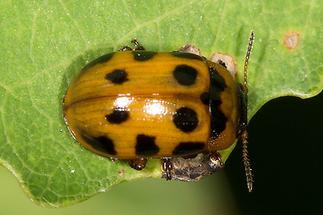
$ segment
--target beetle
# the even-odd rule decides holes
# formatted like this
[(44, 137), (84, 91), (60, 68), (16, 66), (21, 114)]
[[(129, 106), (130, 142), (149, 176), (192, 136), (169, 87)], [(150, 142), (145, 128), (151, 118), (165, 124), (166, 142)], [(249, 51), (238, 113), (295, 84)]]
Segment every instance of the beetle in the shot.
[(246, 172), (248, 189), (252, 190), (252, 176), (247, 149), (247, 75), (248, 63), (255, 35), (251, 33), (244, 65), (244, 84), (239, 84), (236, 80), (235, 75), (230, 73), (222, 61), (214, 62), (199, 55), (199, 51), (195, 46), (187, 45), (178, 51), (170, 52), (159, 52), (147, 51), (137, 40), (133, 40), (134, 48), (126, 46), (117, 51), (103, 55), (86, 65), (70, 85), (65, 95), (63, 104), (64, 120), (72, 136), (85, 148), (99, 155), (124, 160), (128, 160), (131, 167), (137, 170), (142, 170), (145, 166), (148, 158), (161, 158), (161, 165), (164, 177), (169, 180), (173, 178), (188, 180), (212, 173), (224, 165), (218, 152), (231, 146), (237, 138), (241, 139), (243, 146), (243, 160)]

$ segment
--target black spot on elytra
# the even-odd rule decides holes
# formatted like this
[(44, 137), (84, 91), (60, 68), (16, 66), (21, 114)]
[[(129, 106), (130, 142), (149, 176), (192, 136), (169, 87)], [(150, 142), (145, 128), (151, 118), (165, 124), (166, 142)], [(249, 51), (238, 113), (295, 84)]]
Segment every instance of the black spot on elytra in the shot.
[(136, 140), (136, 154), (142, 156), (152, 156), (158, 153), (159, 152), (159, 148), (155, 143), (155, 139), (157, 139), (153, 136), (149, 136), (142, 134), (138, 134)]
[(200, 56), (192, 53), (184, 52), (175, 51), (170, 53), (172, 54), (172, 55), (177, 57), (189, 59), (194, 59), (203, 61), (202, 60), (204, 59)]
[(215, 137), (216, 138), (219, 134), (225, 130), (226, 126), (227, 118), (217, 104), (212, 101), (211, 102), (211, 137)]
[(173, 155), (180, 155), (195, 154), (203, 151), (205, 144), (202, 142), (180, 142), (173, 151)]
[(115, 149), (113, 141), (109, 137), (103, 136), (94, 137), (89, 135), (84, 134), (83, 135), (81, 131), (81, 135), (85, 142), (86, 142), (90, 145), (95, 149), (106, 154), (112, 155), (116, 155), (117, 153)]
[(173, 71), (173, 75), (175, 79), (176, 79), (179, 84), (187, 86), (192, 85), (195, 83), (196, 79), (198, 73), (196, 69), (190, 66), (183, 64), (181, 65), (176, 66), (175, 70)]
[(209, 105), (210, 96), (209, 92), (203, 92), (200, 96), (200, 100), (201, 100), (203, 104), (208, 105)]
[(182, 107), (178, 109), (177, 109), (173, 116), (173, 121), (176, 127), (182, 131), (185, 132), (190, 132), (194, 130), (197, 126), (199, 121), (198, 122), (198, 117), (196, 112), (192, 109), (187, 107)]
[(128, 76), (127, 72), (125, 70), (121, 69), (116, 69), (111, 72), (107, 74), (106, 74), (105, 78), (115, 84), (121, 84), (128, 80), (127, 76)]
[(113, 57), (114, 53), (110, 53), (106, 54), (97, 58), (86, 65), (82, 70), (83, 71), (85, 71), (94, 66), (97, 64), (100, 64), (105, 63), (111, 59)]
[(227, 86), (224, 79), (218, 72), (214, 67), (209, 67), (209, 71), (211, 83), (211, 87), (213, 88), (217, 88), (215, 89), (219, 91), (224, 91), (224, 90)]
[(140, 61), (145, 61), (150, 59), (154, 57), (153, 56), (157, 53), (156, 52), (146, 51), (133, 51), (133, 55), (135, 60)]
[(115, 109), (114, 109), (112, 113), (106, 115), (105, 117), (107, 121), (113, 124), (119, 124), (125, 121), (129, 118), (129, 111), (123, 109), (119, 109), (117, 108)]
[(209, 71), (210, 75), (211, 83), (209, 95), (210, 100), (209, 102), (211, 114), (211, 132), (210, 136), (213, 138), (217, 138), (219, 134), (225, 130), (226, 126), (227, 118), (224, 114), (220, 108), (221, 103), (222, 103), (220, 95), (227, 87), (227, 86), (223, 77), (217, 72), (215, 68), (211, 67), (209, 67)]

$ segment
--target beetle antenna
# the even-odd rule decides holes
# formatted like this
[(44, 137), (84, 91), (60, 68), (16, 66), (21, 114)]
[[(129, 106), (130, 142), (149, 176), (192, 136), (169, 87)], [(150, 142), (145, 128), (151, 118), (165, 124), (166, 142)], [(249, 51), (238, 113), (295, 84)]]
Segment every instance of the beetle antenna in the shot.
[(244, 62), (244, 80), (243, 85), (244, 91), (247, 96), (248, 93), (248, 66), (249, 60), (253, 46), (254, 40), (255, 39), (254, 32), (251, 32), (249, 39), (249, 41), (247, 50)]
[(244, 79), (242, 88), (243, 92), (244, 106), (244, 110), (242, 122), (242, 130), (240, 138), (242, 143), (242, 156), (246, 179), (248, 191), (251, 192), (253, 189), (253, 175), (249, 157), (248, 148), (248, 137), (247, 126), (248, 120), (247, 116), (248, 102), (248, 66), (249, 60), (253, 46), (254, 41), (255, 37), (254, 36), (254, 32), (251, 32), (249, 39), (248, 47), (244, 61)]

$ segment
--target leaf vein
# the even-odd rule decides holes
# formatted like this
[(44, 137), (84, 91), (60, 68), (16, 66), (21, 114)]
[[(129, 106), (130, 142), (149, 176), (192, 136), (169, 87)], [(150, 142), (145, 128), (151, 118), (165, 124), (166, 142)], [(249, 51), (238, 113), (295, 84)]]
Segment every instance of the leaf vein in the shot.
[(115, 47), (114, 46), (115, 51), (121, 42), (122, 42), (127, 38), (128, 38), (134, 33), (145, 27), (157, 22), (159, 22), (171, 15), (175, 14), (185, 8), (197, 2), (198, 2), (198, 0), (194, 0), (189, 2), (188, 2), (185, 4), (181, 5), (181, 6), (169, 11), (168, 11), (161, 15), (151, 20), (144, 22), (140, 25), (137, 26), (122, 37), (118, 40)]

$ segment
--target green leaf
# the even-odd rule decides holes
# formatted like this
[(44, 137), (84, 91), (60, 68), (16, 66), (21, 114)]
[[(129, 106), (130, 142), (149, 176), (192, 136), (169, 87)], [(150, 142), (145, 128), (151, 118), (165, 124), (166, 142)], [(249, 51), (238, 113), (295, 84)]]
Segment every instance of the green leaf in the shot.
[[(197, 45), (206, 57), (217, 51), (229, 54), (234, 57), (240, 72), (243, 68), (243, 61), (249, 35), (252, 29), (256, 34), (255, 44), (249, 67), (249, 119), (265, 102), (277, 97), (289, 95), (305, 98), (318, 94), (323, 89), (323, 54), (322, 5), (319, 0), (283, 2), (277, 0), (264, 2), (211, 0), (173, 1), (169, 0), (135, 1), (128, 0), (120, 1), (107, 0), (89, 1), (34, 1), (0, 1), (0, 48), (1, 52), (0, 83), (0, 160), (17, 178), (32, 199), (42, 205), (63, 206), (83, 200), (108, 189), (114, 184), (139, 178), (152, 177), (160, 177), (161, 173), (158, 160), (150, 161), (148, 167), (143, 171), (134, 171), (124, 162), (115, 163), (83, 149), (73, 140), (64, 123), (62, 115), (62, 100), (72, 77), (88, 62), (105, 53), (115, 50), (128, 43), (133, 38), (138, 38), (148, 49), (158, 51), (172, 51), (188, 43)], [(221, 152), (226, 159), (233, 148)]]

